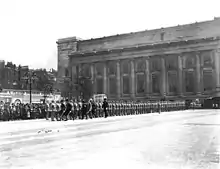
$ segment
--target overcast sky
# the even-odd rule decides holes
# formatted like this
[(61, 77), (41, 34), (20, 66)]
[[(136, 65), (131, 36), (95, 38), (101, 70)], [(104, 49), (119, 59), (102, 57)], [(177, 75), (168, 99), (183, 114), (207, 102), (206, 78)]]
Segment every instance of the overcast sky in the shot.
[(220, 0), (0, 0), (0, 59), (13, 62), (17, 64), (27, 65), (33, 68), (57, 68), (57, 52), (56, 39), (75, 36), (85, 39), (91, 38), (138, 31), (147, 29), (151, 29), (184, 24), (191, 23), (198, 21), (211, 20), (215, 17), (220, 17)]

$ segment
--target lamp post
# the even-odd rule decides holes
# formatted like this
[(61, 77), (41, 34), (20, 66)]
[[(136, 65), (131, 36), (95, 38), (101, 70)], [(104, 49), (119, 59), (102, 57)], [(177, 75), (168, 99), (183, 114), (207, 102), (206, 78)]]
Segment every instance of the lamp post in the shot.
[(26, 81), (29, 85), (29, 88), (30, 100), (29, 99), (31, 105), (32, 101), (32, 83), (36, 80), (38, 79), (36, 73), (31, 71), (27, 71), (29, 72), (25, 73), (24, 77), (22, 79)]

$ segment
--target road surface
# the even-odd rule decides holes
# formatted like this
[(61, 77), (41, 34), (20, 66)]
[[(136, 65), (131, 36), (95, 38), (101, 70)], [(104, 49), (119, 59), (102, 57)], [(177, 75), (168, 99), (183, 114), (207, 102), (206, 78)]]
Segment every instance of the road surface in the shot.
[(172, 169), (194, 169), (198, 168), (211, 169), (220, 168), (219, 164), (220, 144), (220, 110), (188, 110), (176, 112), (164, 112), (160, 114), (148, 114), (117, 117), (101, 118), (99, 119), (55, 122), (43, 120), (32, 120), (26, 121), (4, 122), (0, 122), (0, 168), (18, 168), (37, 169), (48, 168), (57, 169), (74, 168), (78, 169), (85, 168), (105, 168), (147, 169), (155, 168)]

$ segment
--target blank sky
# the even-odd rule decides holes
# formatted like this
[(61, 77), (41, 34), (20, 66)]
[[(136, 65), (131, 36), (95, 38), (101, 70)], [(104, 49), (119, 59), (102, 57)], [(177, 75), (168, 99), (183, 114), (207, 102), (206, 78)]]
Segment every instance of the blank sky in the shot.
[(85, 39), (92, 38), (137, 31), (191, 23), (198, 21), (212, 20), (215, 17), (220, 17), (220, 0), (135, 0), (0, 0), (0, 60), (12, 61), (17, 64), (28, 65), (33, 68), (57, 68), (57, 52), (56, 39), (75, 36)]

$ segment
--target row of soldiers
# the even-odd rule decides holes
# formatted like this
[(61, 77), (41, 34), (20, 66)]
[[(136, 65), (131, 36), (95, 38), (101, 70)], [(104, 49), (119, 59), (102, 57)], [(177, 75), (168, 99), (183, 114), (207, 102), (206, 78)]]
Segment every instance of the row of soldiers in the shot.
[(139, 114), (151, 113), (158, 112), (173, 111), (184, 110), (186, 109), (185, 102), (186, 101), (176, 101), (146, 102), (119, 102), (109, 101), (108, 103), (106, 98), (103, 103), (95, 103), (91, 98), (87, 103), (83, 100), (78, 102), (70, 100), (72, 101), (67, 100), (55, 103), (56, 102), (53, 102), (49, 103), (46, 109), (47, 114), (46, 118), (47, 120), (50, 116), (52, 120), (56, 119), (59, 120), (66, 119), (64, 120), (73, 119), (73, 120), (77, 119), (105, 117), (112, 116), (121, 116)]
[(152, 113), (159, 112), (183, 110), (187, 108), (185, 102), (186, 101), (171, 101), (149, 102), (137, 102), (119, 101), (121, 102), (113, 101), (108, 101), (105, 98), (105, 103), (98, 103), (94, 102), (91, 98), (87, 103), (83, 100), (77, 101), (67, 100), (63, 100), (56, 102), (55, 101), (39, 104), (13, 104), (0, 103), (0, 121), (5, 120), (3, 121), (13, 120), (43, 118), (55, 120), (55, 119), (59, 120), (78, 119), (83, 119), (113, 116), (121, 116), (139, 114)]

